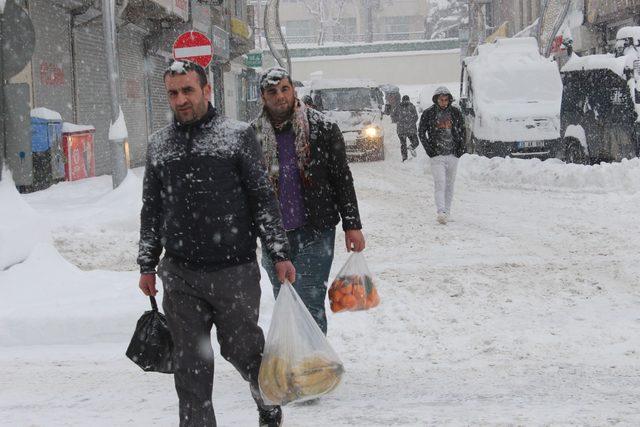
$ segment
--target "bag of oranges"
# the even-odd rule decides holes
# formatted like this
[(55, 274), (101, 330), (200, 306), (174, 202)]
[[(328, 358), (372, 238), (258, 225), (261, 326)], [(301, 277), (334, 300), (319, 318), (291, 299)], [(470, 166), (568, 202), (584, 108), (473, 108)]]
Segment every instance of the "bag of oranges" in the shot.
[(329, 295), (331, 310), (336, 313), (344, 311), (354, 311), (370, 309), (377, 306), (380, 302), (380, 298), (363, 255), (361, 252), (354, 252), (348, 259), (332, 283), (329, 289)]

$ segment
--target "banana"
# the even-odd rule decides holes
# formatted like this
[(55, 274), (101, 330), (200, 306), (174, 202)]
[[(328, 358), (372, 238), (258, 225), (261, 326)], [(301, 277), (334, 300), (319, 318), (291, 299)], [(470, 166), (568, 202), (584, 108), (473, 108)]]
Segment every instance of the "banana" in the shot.
[(272, 356), (262, 362), (259, 373), (259, 384), (264, 396), (274, 404), (283, 404), (303, 398), (322, 395), (334, 389), (340, 382), (343, 371), (343, 366), (322, 356), (315, 355), (304, 359), (295, 366), (291, 367), (289, 361), (280, 357)]
[(336, 387), (340, 380), (340, 376), (336, 375), (336, 371), (322, 371), (309, 376), (294, 378), (293, 383), (297, 390), (299, 395), (307, 397), (314, 396), (318, 396), (326, 393)]

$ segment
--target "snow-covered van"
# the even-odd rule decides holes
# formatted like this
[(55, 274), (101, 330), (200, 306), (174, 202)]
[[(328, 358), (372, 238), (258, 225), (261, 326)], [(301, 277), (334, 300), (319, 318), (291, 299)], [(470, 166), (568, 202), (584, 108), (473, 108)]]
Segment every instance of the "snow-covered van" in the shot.
[(499, 39), (492, 43), (479, 45), (476, 55), (463, 59), (460, 88), (460, 105), (465, 118), (467, 152), (488, 156), (510, 156), (528, 158), (545, 158), (558, 156), (560, 152), (560, 112), (562, 92), (562, 83), (557, 64), (540, 55), (536, 40), (531, 37)]
[(615, 161), (638, 156), (640, 141), (640, 27), (623, 27), (617, 31), (615, 53), (591, 55), (580, 57), (573, 53), (561, 71), (564, 86), (561, 117), (563, 141), (566, 148), (566, 160), (574, 163), (591, 164), (603, 161)]
[(374, 81), (358, 79), (317, 79), (309, 81), (303, 90), (298, 89), (298, 96), (303, 92), (310, 95), (317, 108), (338, 124), (344, 136), (347, 156), (350, 161), (361, 161), (384, 160), (384, 130), (382, 124), (384, 105), (383, 93)]

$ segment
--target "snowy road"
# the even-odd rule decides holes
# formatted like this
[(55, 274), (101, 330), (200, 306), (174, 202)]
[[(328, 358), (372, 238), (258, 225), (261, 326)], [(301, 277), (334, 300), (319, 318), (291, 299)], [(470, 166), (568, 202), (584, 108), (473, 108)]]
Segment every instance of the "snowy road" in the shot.
[[(431, 175), (424, 154), (403, 165), (392, 127), (387, 130), (387, 161), (352, 165), (368, 247), (365, 253), (383, 299), (379, 307), (368, 312), (329, 315), (329, 339), (345, 362), (347, 373), (341, 387), (315, 405), (295, 405), (285, 408), (285, 426), (553, 425), (640, 425), (640, 234), (637, 220), (640, 209), (640, 160), (594, 167), (572, 166), (549, 162), (464, 157), (460, 162), (452, 222), (446, 226), (436, 224)], [(24, 198), (36, 211), (51, 220), (55, 245), (60, 253), (83, 270), (61, 265), (53, 251), (40, 250), (37, 257), (0, 273), (0, 288), (10, 289), (0, 303), (0, 426), (55, 426), (176, 425), (177, 403), (170, 376), (143, 373), (122, 356), (135, 321), (147, 303), (136, 289), (135, 261), (140, 180), (132, 177), (120, 191), (109, 192), (110, 178), (102, 177), (75, 184), (66, 183)], [(220, 426), (255, 426), (257, 416), (244, 383), (217, 351), (214, 401)], [(267, 328), (274, 301), (264, 280), (261, 322)], [(339, 232), (334, 274), (346, 258)]]

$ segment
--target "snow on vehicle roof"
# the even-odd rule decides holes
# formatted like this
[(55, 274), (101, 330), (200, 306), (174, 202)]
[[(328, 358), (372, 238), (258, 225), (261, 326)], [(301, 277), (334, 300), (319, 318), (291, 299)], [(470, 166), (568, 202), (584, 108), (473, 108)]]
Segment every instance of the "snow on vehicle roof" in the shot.
[(312, 80), (309, 85), (310, 88), (314, 90), (325, 89), (348, 88), (369, 88), (378, 86), (373, 80), (367, 79), (319, 79), (317, 80)]
[(506, 102), (559, 101), (562, 93), (562, 84), (556, 64), (539, 54), (536, 39), (527, 37), (516, 39), (500, 39), (493, 43), (480, 45), (478, 51), (478, 55), (466, 59), (468, 73), (471, 78), (473, 89), (478, 100), (484, 100), (489, 103)]
[(616, 58), (613, 54), (599, 54), (589, 55), (581, 57), (574, 54), (561, 69), (562, 72), (603, 69), (608, 69), (624, 78), (624, 70), (627, 64), (629, 58), (625, 56)]
[(57, 112), (43, 107), (39, 107), (41, 108), (32, 109), (29, 115), (33, 118), (39, 118), (45, 120), (62, 120), (61, 115)]
[(635, 46), (640, 42), (640, 26), (626, 26), (628, 27), (623, 27), (619, 29), (616, 35), (617, 40), (623, 39), (632, 38)]
[(478, 56), (497, 54), (510, 54), (514, 52), (521, 53), (533, 53), (538, 54), (538, 45), (536, 39), (532, 37), (521, 37), (519, 38), (498, 38), (495, 42), (482, 44), (478, 47)]

